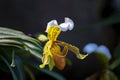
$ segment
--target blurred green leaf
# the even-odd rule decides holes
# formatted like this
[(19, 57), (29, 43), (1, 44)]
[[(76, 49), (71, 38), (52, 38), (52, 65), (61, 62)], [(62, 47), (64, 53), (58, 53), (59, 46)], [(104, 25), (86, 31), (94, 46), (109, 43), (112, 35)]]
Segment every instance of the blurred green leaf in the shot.
[(93, 53), (93, 55), (95, 55), (99, 61), (99, 62), (101, 65), (102, 69), (108, 69), (109, 65), (109, 60), (105, 54), (101, 53)]
[(9, 63), (4, 57), (0, 55), (1, 58), (5, 63), (8, 67), (12, 75), (13, 79), (14, 80), (18, 80), (18, 78), (15, 73), (13, 69), (11, 67)]
[(33, 38), (26, 35), (22, 32), (15, 30), (7, 28), (0, 27), (0, 45), (5, 46), (12, 46), (20, 48), (30, 52), (32, 54), (40, 59), (42, 58), (42, 49), (41, 44), (38, 40)]
[(78, 32), (81, 32), (92, 28), (97, 26), (98, 27), (107, 27), (107, 25), (112, 25), (113, 24), (120, 23), (120, 11), (116, 13), (115, 13), (112, 15), (108, 17), (97, 21), (93, 23), (82, 26), (81, 28), (76, 30), (76, 34)]
[(114, 57), (116, 58), (120, 58), (120, 42), (115, 49), (114, 52)]
[[(6, 39), (7, 38), (17, 38), (25, 40), (32, 42), (33, 42), (37, 45), (39, 46), (40, 42), (35, 39), (30, 37), (26, 35), (22, 32), (12, 29), (8, 28), (0, 27), (0, 36), (4, 36), (6, 35)], [(5, 37), (4, 37), (4, 38), (5, 38)]]
[(47, 69), (42, 69), (40, 68), (38, 63), (33, 62), (25, 60), (24, 60), (26, 64), (28, 64), (41, 72), (42, 72), (51, 76), (57, 80), (66, 80), (63, 76), (58, 73), (51, 71), (50, 71)]
[(34, 75), (30, 69), (26, 66), (24, 66), (24, 68), (27, 74), (29, 75), (31, 80), (36, 80)]
[(72, 64), (71, 60), (67, 58), (66, 60), (66, 64), (69, 66), (73, 65)]
[(12, 68), (15, 68), (16, 74), (18, 78), (18, 80), (25, 80), (26, 78), (25, 77), (25, 73), (23, 69), (24, 69), (23, 66), (22, 60), (17, 56), (15, 56), (15, 67)]
[(107, 69), (108, 70), (103, 70), (96, 73), (86, 78), (85, 80), (118, 80), (117, 76), (111, 71)]
[(101, 80), (118, 80), (117, 76), (111, 71), (109, 70), (105, 70), (107, 71), (103, 74), (101, 74), (100, 79)]
[[(13, 48), (15, 52), (15, 55), (17, 55), (16, 52), (17, 50), (17, 53), (26, 54), (26, 52), (29, 52), (29, 54), (32, 54), (37, 57), (41, 60), (42, 56), (42, 49), (41, 44), (38, 40), (33, 38), (26, 35), (22, 32), (15, 30), (7, 28), (0, 27), (0, 48), (4, 49), (2, 50), (4, 51), (0, 50), (1, 51), (3, 52), (1, 53), (0, 54), (2, 56), (2, 60), (6, 63), (12, 74), (14, 80), (25, 80), (25, 76), (23, 68), (23, 66), (22, 62), (18, 56), (14, 59), (15, 63), (15, 67), (11, 67), (9, 63), (11, 63), (12, 51)], [(5, 53), (5, 59), (3, 56)], [(3, 65), (0, 65), (0, 67), (3, 67)]]
[(113, 69), (112, 70), (119, 66), (120, 66), (120, 58), (118, 59), (117, 59), (111, 63), (109, 67), (111, 68), (109, 69)]

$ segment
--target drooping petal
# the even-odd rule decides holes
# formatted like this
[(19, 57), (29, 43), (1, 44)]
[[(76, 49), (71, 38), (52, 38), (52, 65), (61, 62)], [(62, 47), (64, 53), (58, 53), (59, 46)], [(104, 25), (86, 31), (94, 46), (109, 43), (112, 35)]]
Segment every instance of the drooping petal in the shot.
[(69, 50), (76, 54), (77, 58), (79, 59), (83, 59), (87, 57), (88, 55), (89, 54), (83, 55), (85, 54), (80, 54), (79, 48), (77, 48), (77, 47), (67, 43), (60, 41), (56, 41), (56, 44), (63, 46), (67, 46), (68, 50)]
[(47, 32), (50, 27), (54, 26), (58, 26), (57, 20), (50, 20), (52, 21), (48, 22), (47, 27), (45, 32)]
[(50, 57), (48, 54), (44, 54), (42, 58), (42, 62), (44, 63), (39, 66), (40, 68), (44, 68), (46, 64), (47, 65), (48, 65), (50, 60), (49, 56)]
[(43, 51), (42, 64), (38, 66), (41, 68), (43, 68), (47, 65), (49, 65), (51, 60), (50, 60), (52, 56), (52, 54), (50, 50), (52, 43), (53, 42), (49, 41), (45, 44)]
[(53, 43), (51, 42), (53, 41), (48, 41), (45, 45), (43, 50), (43, 54), (47, 54), (51, 56), (52, 58), (52, 54), (50, 50), (50, 49)]
[(42, 63), (44, 63), (40, 65), (40, 68), (44, 68), (47, 64), (49, 66), (49, 70), (52, 70), (55, 65), (53, 60), (53, 56), (50, 49), (51, 49), (51, 47), (53, 43), (50, 41), (49, 41), (45, 44), (44, 48), (43, 53)]
[(68, 29), (71, 30), (74, 28), (74, 24), (73, 20), (67, 17), (65, 19), (65, 23), (68, 23), (69, 25)]
[(98, 47), (98, 45), (94, 43), (90, 43), (86, 45), (85, 46), (83, 49), (83, 51), (89, 54), (93, 53)]

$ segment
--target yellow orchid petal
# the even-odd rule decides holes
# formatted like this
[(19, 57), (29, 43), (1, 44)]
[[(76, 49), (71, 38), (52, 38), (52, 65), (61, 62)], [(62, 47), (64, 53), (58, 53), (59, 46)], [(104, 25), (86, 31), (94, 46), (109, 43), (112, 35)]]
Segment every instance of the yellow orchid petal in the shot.
[(67, 55), (68, 51), (68, 47), (66, 46), (65, 45), (62, 51), (62, 55), (65, 56)]
[[(44, 47), (42, 60), (43, 64), (42, 64), (38, 67), (42, 68), (46, 67), (44, 66), (49, 64), (52, 65), (50, 64), (51, 62), (52, 57), (51, 59), (52, 55), (52, 54), (50, 50), (51, 46), (53, 43), (52, 41), (48, 41), (45, 45)], [(50, 68), (51, 70), (51, 65)]]
[(49, 66), (49, 70), (52, 70), (54, 68), (55, 64), (53, 57), (50, 57), (50, 60), (48, 66)]
[(77, 58), (79, 59), (83, 59), (87, 57), (88, 55), (87, 53), (86, 55), (80, 54), (79, 48), (77, 48), (77, 47), (67, 43), (60, 41), (56, 41), (57, 44), (63, 46), (67, 46), (69, 50), (76, 54)]
[(49, 54), (52, 58), (52, 54), (50, 50), (50, 49), (53, 43), (52, 41), (48, 41), (45, 45), (44, 47), (43, 54)]
[(43, 58), (42, 59), (43, 64), (39, 65), (40, 68), (44, 68), (45, 66), (45, 65), (49, 64), (49, 59), (50, 61), (49, 56), (48, 54), (44, 54)]
[(52, 41), (56, 41), (56, 40), (59, 35), (61, 31), (59, 27), (57, 26), (54, 26), (50, 27), (47, 31), (48, 35), (48, 39)]
[(50, 47), (52, 48), (50, 49), (52, 54), (54, 54), (54, 53), (58, 55), (61, 55), (61, 50), (59, 46), (53, 43), (54, 44)]

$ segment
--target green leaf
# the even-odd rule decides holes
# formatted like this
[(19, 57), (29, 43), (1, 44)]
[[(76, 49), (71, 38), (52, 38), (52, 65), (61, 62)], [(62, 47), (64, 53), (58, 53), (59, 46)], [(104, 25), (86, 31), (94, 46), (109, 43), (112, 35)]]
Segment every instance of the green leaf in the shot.
[(13, 69), (11, 67), (9, 63), (4, 57), (0, 55), (1, 58), (5, 63), (8, 67), (11, 73), (14, 80), (18, 80), (18, 78), (15, 73)]
[(15, 69), (18, 79), (21, 80), (25, 80), (26, 78), (25, 77), (25, 73), (23, 69), (24, 69), (23, 66), (22, 60), (17, 56), (15, 56), (15, 67), (13, 67), (17, 69)]
[[(76, 33), (81, 32), (86, 30), (90, 30), (92, 28), (97, 27), (107, 27), (107, 25), (116, 24), (116, 23), (120, 23), (120, 11), (116, 13), (115, 13), (109, 17), (99, 20), (91, 24), (88, 24), (83, 26), (79, 29), (78, 29), (75, 31)], [(98, 25), (99, 25), (100, 26), (98, 26)]]
[(107, 69), (108, 70), (104, 70), (97, 72), (94, 74), (86, 78), (86, 80), (118, 80), (117, 76), (111, 71)]
[(50, 71), (46, 69), (41, 69), (36, 66), (36, 68), (42, 72), (47, 74), (53, 77), (57, 80), (66, 80), (64, 77), (57, 73), (52, 71)]
[(119, 66), (120, 66), (120, 58), (117, 59), (110, 64), (109, 68), (113, 70), (114, 69)]
[(120, 58), (120, 42), (115, 49), (114, 52), (114, 57), (116, 58)]
[(3, 46), (7, 46), (11, 47), (9, 46), (17, 47), (23, 49), (24, 49), (24, 45), (19, 41), (10, 39), (0, 39), (0, 45)]
[(111, 71), (110, 70), (106, 70), (106, 72), (105, 72), (100, 76), (100, 80), (118, 80), (117, 76)]
[(100, 53), (94, 53), (91, 55), (95, 55), (99, 61), (99, 62), (101, 65), (102, 69), (108, 69), (109, 65), (109, 61), (108, 57), (104, 54)]
[(31, 80), (36, 80), (34, 75), (30, 69), (28, 68), (30, 67), (24, 66), (25, 71), (27, 72), (30, 77)]
[(2, 36), (1, 39), (2, 37), (7, 38), (18, 38), (24, 40), (26, 40), (32, 42), (37, 45), (39, 46), (40, 42), (36, 39), (30, 37), (26, 35), (22, 32), (8, 28), (6, 28), (0, 27), (0, 36)]
[(0, 27), (0, 45), (3, 46), (9, 46), (10, 47), (11, 46), (20, 48), (22, 51), (22, 49), (27, 51), (34, 55), (40, 59), (42, 58), (42, 49), (41, 44), (38, 40), (33, 38), (26, 35), (22, 32), (15, 30), (7, 28), (4, 28)]
[(47, 69), (42, 69), (38, 66), (40, 65), (36, 63), (31, 61), (24, 60), (26, 64), (28, 64), (41, 72), (42, 72), (49, 75), (57, 80), (66, 80), (63, 76), (58, 73), (51, 71), (50, 71)]
[[(8, 28), (0, 27), (0, 34), (9, 34), (13, 35), (20, 34), (24, 34), (24, 33), (19, 31)], [(15, 33), (17, 34), (14, 34)]]

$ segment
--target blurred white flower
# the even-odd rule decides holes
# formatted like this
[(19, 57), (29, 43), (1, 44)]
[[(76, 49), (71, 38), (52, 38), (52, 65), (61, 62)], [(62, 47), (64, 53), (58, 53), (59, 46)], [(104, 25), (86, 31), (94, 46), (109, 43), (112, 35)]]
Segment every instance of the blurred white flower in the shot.
[(89, 54), (93, 53), (96, 49), (98, 47), (97, 44), (93, 43), (90, 43), (86, 45), (85, 46), (83, 50), (85, 52)]
[(100, 53), (102, 53), (106, 55), (109, 59), (110, 60), (111, 59), (111, 55), (109, 49), (104, 45), (100, 45), (95, 51), (95, 52)]
[(111, 55), (109, 49), (104, 45), (102, 45), (98, 46), (98, 45), (94, 43), (90, 43), (86, 45), (85, 46), (83, 49), (83, 51), (89, 54), (93, 53), (93, 52), (105, 54), (108, 58), (110, 60), (112, 56)]

